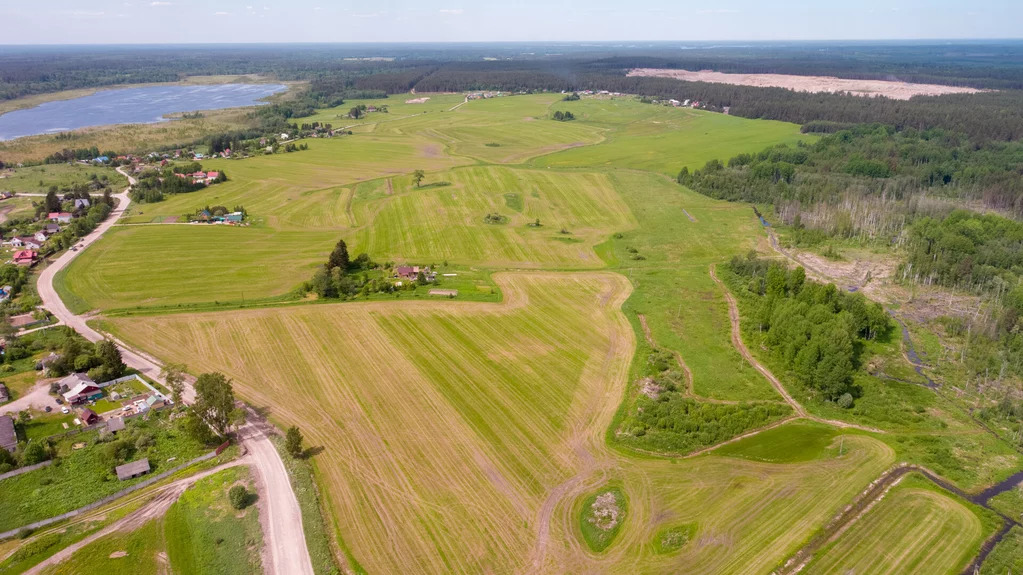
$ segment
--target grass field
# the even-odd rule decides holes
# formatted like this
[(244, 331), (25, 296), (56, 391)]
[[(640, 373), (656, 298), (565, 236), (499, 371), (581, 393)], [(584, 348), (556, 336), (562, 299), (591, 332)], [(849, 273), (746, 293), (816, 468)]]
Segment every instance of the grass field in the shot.
[[(792, 125), (642, 104), (631, 97), (564, 102), (550, 93), (459, 104), (461, 95), (433, 95), (427, 104), (405, 104), (402, 96), (367, 103), (391, 108), (351, 123), (354, 136), (309, 142), (310, 151), (204, 164), (228, 172), (229, 182), (153, 205), (134, 206), (127, 222), (149, 224), (210, 204), (245, 205), (254, 223), (242, 228), (152, 224), (117, 227), (73, 264), (60, 289), (77, 309), (118, 310), (101, 321), (105, 329), (164, 360), (187, 363), (193, 372), (219, 370), (233, 378), (240, 395), (283, 425), (300, 425), (311, 446), (324, 449), (311, 462), (340, 554), (354, 572), (505, 573), (770, 573), (896, 460), (919, 461), (971, 489), (1001, 477), (1019, 458), (927, 389), (863, 378), (864, 396), (847, 412), (796, 392), (813, 413), (882, 427), (891, 433), (875, 436), (796, 421), (689, 459), (656, 458), (657, 445), (621, 440), (617, 423), (637, 412), (638, 379), (652, 348), (668, 350), (692, 375), (691, 401), (716, 401), (733, 410), (782, 398), (734, 349), (724, 293), (707, 272), (710, 265), (768, 245), (750, 206), (714, 201), (677, 185), (671, 178), (679, 169), (806, 138)], [(859, 574), (883, 541), (902, 551), (877, 563), (877, 573), (953, 571), (988, 532), (987, 520), (952, 498), (906, 483), (853, 527), (864, 531), (827, 549), (810, 568), (839, 573), (850, 559)], [(375, 301), (270, 307), (313, 273), (339, 237), (379, 261), (449, 264), (461, 291), (496, 285), (488, 301)], [(620, 490), (628, 511), (617, 533), (596, 553), (580, 530), (582, 503), (610, 485)], [(869, 343), (863, 356), (898, 362), (898, 340)], [(349, 103), (306, 120), (345, 125)], [(267, 307), (212, 313), (214, 300), (236, 308), (243, 297)], [(928, 527), (916, 541), (895, 526), (909, 520)], [(576, 122), (546, 120), (552, 110), (571, 110)], [(416, 168), (427, 172), (421, 189), (408, 176)], [(743, 333), (748, 346), (760, 356), (756, 334)], [(483, 221), (496, 212), (502, 223)]]
[[(849, 439), (844, 456), (784, 468), (727, 458), (705, 458), (683, 466), (611, 455), (603, 445), (603, 435), (625, 385), (634, 333), (618, 309), (630, 290), (623, 277), (611, 274), (521, 273), (496, 277), (505, 297), (503, 304), (444, 303), (348, 304), (279, 310), (226, 312), (210, 318), (185, 314), (108, 321), (119, 337), (142, 343), (162, 358), (188, 362), (194, 370), (224, 369), (244, 395), (283, 424), (300, 424), (311, 445), (325, 448), (315, 462), (345, 547), (367, 571), (477, 572), (523, 566), (537, 556), (545, 507), (552, 513), (551, 533), (537, 561), (545, 572), (563, 572), (584, 565), (613, 571), (638, 555), (651, 560), (642, 572), (653, 572), (679, 556), (702, 568), (696, 572), (739, 572), (753, 564), (766, 572), (821, 521), (892, 461), (889, 448), (865, 437)], [(573, 493), (591, 492), (602, 476), (617, 476), (629, 498), (631, 519), (601, 560), (563, 541), (578, 541)], [(655, 556), (649, 544), (662, 522), (698, 522), (711, 539), (730, 543), (692, 546), (691, 552)], [(572, 487), (564, 498), (546, 502), (557, 485)], [(773, 511), (753, 514), (761, 518), (749, 521), (750, 510), (765, 506)], [(404, 543), (396, 549), (385, 543), (397, 535)], [(707, 484), (701, 477), (722, 478)]]
[[(124, 189), (128, 183), (126, 178), (112, 168), (106, 167), (89, 166), (77, 163), (71, 164), (54, 164), (22, 167), (7, 171), (0, 171), (0, 191), (10, 191), (18, 193), (38, 193), (45, 194), (51, 186), (56, 186), (62, 190), (76, 184), (88, 184), (93, 174), (102, 181), (104, 177), (111, 188), (118, 192)], [(43, 198), (35, 198), (38, 202)]]
[(900, 574), (905, 573), (958, 574), (976, 552), (986, 535), (987, 528), (973, 511), (942, 493), (910, 481), (908, 485), (901, 485), (887, 494), (885, 498), (846, 531), (836, 543), (821, 551), (804, 572), (812, 574)]

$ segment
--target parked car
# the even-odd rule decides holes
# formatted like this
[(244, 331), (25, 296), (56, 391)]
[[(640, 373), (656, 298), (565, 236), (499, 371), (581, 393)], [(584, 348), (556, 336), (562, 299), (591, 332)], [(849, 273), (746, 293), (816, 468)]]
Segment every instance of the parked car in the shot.
[(47, 406), (43, 409), (46, 410), (44, 411), (48, 413), (52, 411), (52, 408), (49, 406)]
[(70, 411), (67, 406), (62, 406), (61, 408), (61, 412), (64, 414), (66, 414), (70, 413)]

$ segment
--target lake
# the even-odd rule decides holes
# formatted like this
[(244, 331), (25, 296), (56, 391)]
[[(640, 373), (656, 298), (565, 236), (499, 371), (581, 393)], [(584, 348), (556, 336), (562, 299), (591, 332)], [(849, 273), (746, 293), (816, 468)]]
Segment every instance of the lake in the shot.
[(167, 121), (165, 114), (258, 105), (263, 98), (285, 90), (286, 86), (278, 84), (223, 84), (219, 85), (171, 86), (158, 86), (104, 90), (91, 95), (73, 99), (48, 102), (33, 108), (15, 111), (0, 115), (0, 141), (27, 136), (68, 131), (88, 127), (118, 124), (153, 123)]

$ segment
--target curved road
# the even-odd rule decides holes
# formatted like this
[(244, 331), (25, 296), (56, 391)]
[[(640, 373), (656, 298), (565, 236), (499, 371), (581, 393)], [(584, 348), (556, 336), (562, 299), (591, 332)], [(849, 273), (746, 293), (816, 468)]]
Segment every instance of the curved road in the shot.
[[(248, 423), (239, 433), (242, 443), (251, 455), (252, 465), (266, 487), (267, 509), (264, 538), (270, 553), (270, 564), (264, 566), (266, 573), (281, 575), (310, 575), (314, 573), (305, 539), (300, 508), (285, 467), (266, 431)], [(105, 339), (105, 335), (87, 325), (86, 318), (72, 313), (57, 294), (53, 284), (54, 277), (87, 247), (109, 230), (124, 213), (130, 202), (127, 189), (113, 197), (118, 201), (108, 218), (76, 245), (85, 245), (77, 251), (67, 251), (55, 260), (40, 274), (37, 290), (45, 308), (63, 324), (72, 328), (89, 340), (95, 342)], [(160, 362), (151, 356), (130, 348), (122, 342), (115, 340), (120, 350), (125, 364), (152, 379), (164, 383)], [(194, 401), (194, 389), (188, 381), (183, 396), (185, 404)], [(128, 178), (131, 185), (137, 181), (119, 167), (117, 171)]]

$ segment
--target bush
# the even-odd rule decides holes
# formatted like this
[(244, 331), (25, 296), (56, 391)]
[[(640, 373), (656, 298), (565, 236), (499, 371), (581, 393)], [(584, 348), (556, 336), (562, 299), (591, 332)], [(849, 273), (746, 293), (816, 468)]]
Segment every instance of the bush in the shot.
[(850, 393), (844, 393), (837, 401), (837, 405), (844, 409), (848, 409), (852, 407), (854, 402), (853, 397)]
[(240, 510), (246, 507), (248, 502), (248, 493), (245, 487), (237, 485), (230, 489), (228, 494), (229, 500), (233, 508)]

